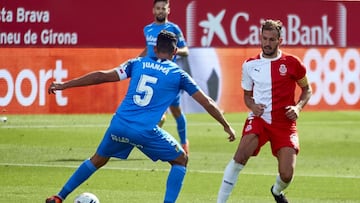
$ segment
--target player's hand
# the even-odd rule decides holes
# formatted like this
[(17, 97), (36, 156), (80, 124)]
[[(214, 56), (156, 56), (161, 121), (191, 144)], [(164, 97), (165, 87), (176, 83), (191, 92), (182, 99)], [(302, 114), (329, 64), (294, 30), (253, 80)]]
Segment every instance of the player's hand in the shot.
[(285, 114), (289, 119), (294, 121), (297, 120), (298, 116), (299, 118), (300, 109), (296, 106), (288, 106), (284, 108), (287, 110)]
[(264, 113), (264, 109), (267, 107), (263, 104), (254, 104), (251, 109), (254, 115), (259, 117), (260, 116)]
[(227, 127), (229, 128), (224, 128), (224, 131), (228, 133), (229, 134), (228, 139), (231, 143), (232, 142), (236, 139), (236, 134), (235, 130), (231, 127)]
[(55, 94), (55, 91), (58, 90), (62, 90), (64, 89), (62, 85), (62, 83), (60, 83), (52, 82), (49, 87), (48, 90), (48, 94)]

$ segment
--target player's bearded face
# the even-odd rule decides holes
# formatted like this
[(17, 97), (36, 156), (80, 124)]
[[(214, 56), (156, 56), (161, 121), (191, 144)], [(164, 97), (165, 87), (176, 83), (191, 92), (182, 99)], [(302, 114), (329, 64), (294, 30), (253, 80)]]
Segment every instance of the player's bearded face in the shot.
[(277, 46), (274, 47), (269, 45), (263, 45), (262, 48), (263, 55), (266, 57), (272, 57), (276, 56), (276, 54), (278, 50)]
[(269, 58), (276, 57), (278, 52), (278, 48), (280, 44), (281, 41), (279, 37), (278, 38), (278, 34), (276, 31), (272, 31), (264, 30), (261, 37), (261, 44), (263, 55), (265, 58)]
[(166, 18), (166, 16), (164, 15), (157, 15), (156, 17), (156, 21), (159, 22), (165, 22)]
[(154, 17), (155, 15), (155, 20), (158, 22), (162, 23), (166, 21), (167, 19), (167, 17), (170, 11), (170, 9), (166, 3), (162, 2), (159, 2), (155, 4), (153, 11)]

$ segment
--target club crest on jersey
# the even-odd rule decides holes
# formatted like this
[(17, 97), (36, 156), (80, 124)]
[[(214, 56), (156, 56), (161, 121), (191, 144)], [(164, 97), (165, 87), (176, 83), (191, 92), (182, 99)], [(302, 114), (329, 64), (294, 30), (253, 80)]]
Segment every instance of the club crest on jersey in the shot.
[(287, 71), (286, 65), (285, 64), (281, 64), (279, 68), (279, 71), (281, 76), (285, 76)]

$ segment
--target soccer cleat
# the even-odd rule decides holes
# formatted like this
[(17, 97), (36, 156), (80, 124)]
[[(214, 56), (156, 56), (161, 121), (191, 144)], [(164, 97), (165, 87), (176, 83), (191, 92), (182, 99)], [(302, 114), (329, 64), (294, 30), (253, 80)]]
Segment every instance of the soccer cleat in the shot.
[(187, 139), (185, 144), (182, 144), (182, 147), (187, 155), (189, 155), (189, 139), (188, 141)]
[(47, 198), (45, 202), (46, 203), (62, 203), (63, 200), (58, 196), (52, 196), (48, 198)]
[(282, 193), (279, 195), (275, 195), (273, 192), (273, 187), (275, 186), (272, 186), (271, 189), (271, 194), (272, 194), (274, 198), (277, 203), (288, 203), (288, 201), (283, 193)]

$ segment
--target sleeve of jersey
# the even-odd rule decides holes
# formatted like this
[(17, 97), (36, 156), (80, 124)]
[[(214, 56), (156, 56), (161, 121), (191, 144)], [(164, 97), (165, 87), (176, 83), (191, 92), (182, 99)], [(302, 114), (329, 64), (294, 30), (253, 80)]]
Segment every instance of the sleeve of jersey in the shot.
[(128, 61), (126, 62), (122, 64), (121, 64), (115, 68), (115, 69), (119, 76), (120, 80), (124, 80), (130, 77), (131, 75), (132, 64), (131, 61)]
[(253, 81), (252, 81), (250, 76), (248, 72), (248, 64), (245, 62), (244, 61), (242, 68), (242, 75), (241, 86), (244, 90), (248, 91), (252, 91), (253, 87)]
[(174, 26), (174, 31), (176, 35), (178, 40), (177, 45), (177, 47), (181, 48), (187, 46), (184, 36), (179, 26)]
[(190, 96), (196, 92), (199, 91), (200, 88), (196, 83), (186, 72), (182, 72), (180, 84), (180, 88), (186, 91)]
[(300, 87), (304, 87), (308, 85), (308, 81), (306, 75), (306, 68), (304, 64), (299, 60), (301, 59), (295, 58), (296, 62), (296, 68), (297, 66), (296, 73), (296, 77), (297, 83), (298, 83)]

